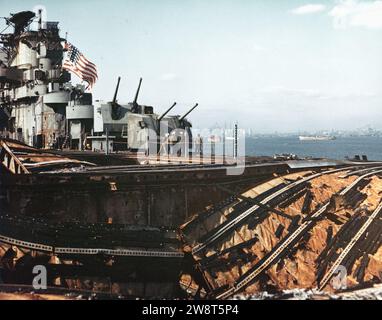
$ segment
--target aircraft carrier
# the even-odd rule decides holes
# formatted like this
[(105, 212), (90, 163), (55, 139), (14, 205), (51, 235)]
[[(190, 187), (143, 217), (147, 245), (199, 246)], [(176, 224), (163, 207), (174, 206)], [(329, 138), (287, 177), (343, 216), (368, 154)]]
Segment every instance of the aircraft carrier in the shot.
[[(313, 160), (285, 160), (246, 157), (238, 154), (238, 134), (233, 133), (233, 148), (226, 148), (226, 135), (210, 138), (203, 146), (208, 156), (195, 146), (191, 122), (185, 117), (196, 108), (197, 103), (183, 116), (168, 116), (175, 103), (158, 116), (153, 107), (139, 104), (140, 81), (133, 103), (118, 103), (119, 78), (111, 102), (94, 101), (86, 85), (71, 85), (69, 71), (63, 68), (64, 57), (69, 54), (66, 40), (59, 36), (58, 22), (43, 22), (40, 14), (24, 10), (5, 19), (14, 32), (0, 34), (0, 125), (2, 132), (0, 143), (0, 216), (1, 292), (32, 291), (33, 267), (42, 264), (48, 269), (49, 293), (78, 292), (83, 296), (96, 294), (101, 298), (206, 298), (227, 299), (239, 294), (250, 295), (265, 291), (274, 292), (296, 288), (315, 288), (322, 291), (332, 292), (340, 288), (331, 285), (342, 265), (346, 271), (345, 281), (348, 287), (372, 286), (381, 281), (382, 261), (380, 227), (382, 162), (357, 161)], [(37, 29), (30, 28), (33, 21), (38, 23)]]

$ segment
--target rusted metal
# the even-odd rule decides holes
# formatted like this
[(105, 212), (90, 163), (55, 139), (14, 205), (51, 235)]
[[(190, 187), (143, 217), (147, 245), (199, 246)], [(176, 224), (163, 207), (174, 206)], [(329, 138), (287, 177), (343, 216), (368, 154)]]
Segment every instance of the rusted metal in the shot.
[(380, 214), (382, 211), (382, 202), (380, 202), (378, 206), (371, 215), (362, 226), (355, 235), (354, 235), (338, 257), (331, 266), (320, 282), (319, 287), (322, 290), (327, 284), (332, 277), (337, 268), (347, 256), (360, 239), (364, 234), (369, 227)]
[[(230, 187), (220, 187), (238, 200), (241, 196), (242, 201), (237, 204), (231, 204), (224, 208), (225, 218), (222, 222), (217, 222), (218, 216), (209, 218), (203, 225), (212, 225), (204, 232), (202, 227), (192, 235), (193, 230), (198, 230), (196, 226), (191, 229), (191, 224), (201, 224), (195, 219), (181, 231), (185, 231), (184, 240), (190, 239), (190, 250), (198, 264), (202, 267), (202, 272), (212, 288), (209, 294), (216, 298), (224, 299), (242, 291), (257, 280), (256, 285), (261, 286), (261, 277), (275, 263), (284, 261), (285, 257), (290, 258), (296, 254), (297, 249), (302, 250), (311, 236), (310, 232), (317, 223), (328, 217), (328, 211), (332, 212), (333, 207), (329, 198), (322, 204), (316, 206), (315, 212), (301, 221), (302, 216), (295, 213), (292, 222), (287, 225), (287, 235), (282, 237), (284, 227), (280, 225), (273, 225), (274, 241), (277, 241), (265, 255), (258, 256), (256, 251), (236, 252), (234, 248), (240, 247), (240, 237), (244, 242), (252, 239), (247, 236), (258, 237), (258, 229), (252, 233), (247, 231), (252, 229), (250, 219), (240, 219), (240, 213), (248, 209), (243, 203), (252, 199), (236, 194)], [(319, 178), (323, 175), (340, 172), (345, 169), (324, 171), (318, 174), (309, 175), (303, 179), (297, 180), (270, 194), (259, 202), (273, 208), (281, 203), (290, 202), (289, 198), (295, 199), (300, 197), (303, 193), (304, 188), (301, 182), (305, 179), (311, 180), (311, 176)], [(357, 179), (348, 184), (346, 188), (332, 192), (331, 196), (341, 196), (348, 199), (365, 187), (370, 181), (369, 177), (378, 173), (378, 171), (365, 170), (361, 173), (368, 172)], [(328, 234), (326, 241), (329, 247), (333, 241), (333, 236)], [(259, 212), (252, 214), (253, 217), (262, 214), (261, 212), (270, 208), (259, 208)], [(233, 224), (230, 230), (235, 230), (234, 234), (230, 232), (224, 232), (229, 224)], [(346, 261), (346, 266), (354, 263), (355, 256)], [(313, 198), (310, 190), (307, 195), (310, 199), (305, 202), (311, 202)], [(288, 185), (296, 185), (295, 189), (289, 190)], [(376, 243), (371, 240), (366, 245), (372, 246)], [(281, 193), (287, 194), (287, 196), (275, 196)], [(245, 272), (242, 271), (244, 267), (240, 269), (240, 264), (245, 266)], [(227, 273), (226, 279), (221, 273)], [(358, 170), (357, 166), (349, 169)], [(366, 249), (358, 248), (357, 250), (366, 251)], [(256, 203), (260, 199), (255, 198)], [(342, 220), (336, 222), (342, 224)], [(313, 187), (308, 184), (309, 189)]]
[(0, 160), (4, 167), (10, 172), (14, 174), (29, 174), (35, 171), (41, 171), (62, 169), (70, 167), (87, 166), (94, 166), (94, 164), (86, 161), (82, 161), (65, 157), (58, 155), (42, 152), (41, 150), (30, 147), (15, 141), (0, 140)]
[[(259, 201), (253, 198), (246, 197), (242, 195), (237, 195), (237, 199), (238, 198), (249, 203), (253, 205), (256, 205), (263, 209), (274, 213), (278, 215), (291, 220), (292, 218), (290, 215), (286, 214), (283, 212), (274, 208), (267, 204), (263, 204)], [(231, 194), (235, 194), (233, 193), (235, 192), (223, 186), (219, 185), (217, 185), (218, 188)]]
[(23, 164), (14, 154), (8, 146), (6, 142), (1, 140), (0, 141), (0, 145), (1, 149), (0, 154), (0, 160), (4, 168), (8, 170), (10, 172), (14, 174), (27, 174), (31, 173), (29, 171)]

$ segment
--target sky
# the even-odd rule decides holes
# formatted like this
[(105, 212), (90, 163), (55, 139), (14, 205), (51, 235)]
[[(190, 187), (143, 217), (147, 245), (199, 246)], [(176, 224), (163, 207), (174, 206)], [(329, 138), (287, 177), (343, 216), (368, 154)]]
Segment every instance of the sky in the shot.
[[(94, 99), (111, 101), (118, 76), (122, 77), (118, 99), (121, 103), (132, 101), (140, 76), (143, 80), (139, 103), (154, 106), (157, 113), (164, 111), (175, 101), (179, 104), (172, 111), (176, 114), (183, 114), (198, 101), (199, 105), (189, 117), (194, 127), (203, 128), (215, 125), (228, 126), (237, 121), (240, 127), (263, 133), (326, 130), (347, 130), (367, 126), (382, 128), (382, 1), (364, 0), (323, 1), (295, 0), (160, 0), (58, 1), (0, 0), (1, 16), (23, 10), (31, 10), (37, 6), (45, 6), (47, 21), (58, 21), (62, 36), (79, 48), (87, 58), (97, 65), (99, 78), (93, 90)], [(6, 25), (1, 20), (0, 31)]]

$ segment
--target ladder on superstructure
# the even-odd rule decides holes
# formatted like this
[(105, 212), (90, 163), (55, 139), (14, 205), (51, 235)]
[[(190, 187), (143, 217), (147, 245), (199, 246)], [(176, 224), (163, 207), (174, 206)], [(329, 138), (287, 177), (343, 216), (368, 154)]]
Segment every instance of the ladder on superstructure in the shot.
[(61, 149), (63, 149), (67, 147), (69, 138), (69, 135), (66, 135), (61, 147)]

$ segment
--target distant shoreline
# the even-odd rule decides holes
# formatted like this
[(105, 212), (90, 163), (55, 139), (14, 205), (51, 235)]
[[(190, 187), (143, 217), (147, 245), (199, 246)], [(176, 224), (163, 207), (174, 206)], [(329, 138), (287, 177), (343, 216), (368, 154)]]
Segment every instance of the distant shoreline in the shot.
[(382, 137), (377, 136), (339, 136), (334, 140), (312, 141), (300, 141), (297, 134), (289, 136), (261, 136), (247, 137), (245, 146), (246, 156), (273, 156), (274, 154), (291, 153), (295, 154), (300, 157), (318, 157), (342, 160), (346, 157), (353, 157), (356, 155), (366, 155), (369, 160), (382, 160)]

